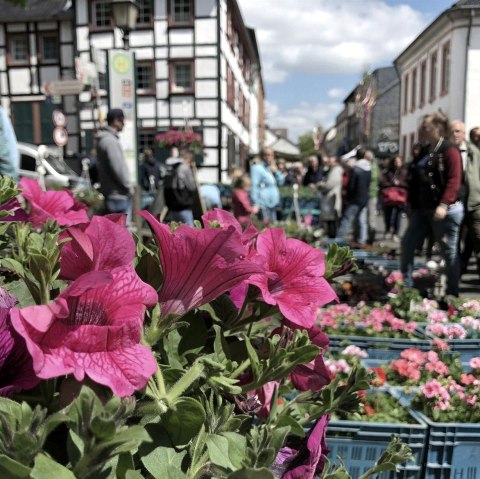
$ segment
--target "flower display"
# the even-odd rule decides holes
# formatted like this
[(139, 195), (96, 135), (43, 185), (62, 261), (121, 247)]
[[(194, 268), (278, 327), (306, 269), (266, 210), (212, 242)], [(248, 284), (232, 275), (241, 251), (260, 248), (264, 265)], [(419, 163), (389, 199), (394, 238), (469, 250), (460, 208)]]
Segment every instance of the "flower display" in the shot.
[(203, 147), (202, 139), (201, 135), (190, 130), (175, 130), (171, 129), (164, 133), (158, 134), (155, 138), (161, 148), (162, 147), (167, 148), (175, 146), (179, 148), (186, 148), (196, 154), (200, 154)]

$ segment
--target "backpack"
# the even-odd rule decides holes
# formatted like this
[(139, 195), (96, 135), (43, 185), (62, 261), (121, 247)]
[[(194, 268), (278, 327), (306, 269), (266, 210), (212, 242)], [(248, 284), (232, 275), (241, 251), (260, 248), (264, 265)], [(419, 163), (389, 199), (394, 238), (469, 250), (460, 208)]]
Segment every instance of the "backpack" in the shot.
[(185, 186), (179, 175), (179, 169), (182, 164), (181, 162), (169, 166), (164, 181), (164, 190), (165, 202), (168, 208), (173, 211), (179, 211), (192, 208), (194, 201), (194, 195)]

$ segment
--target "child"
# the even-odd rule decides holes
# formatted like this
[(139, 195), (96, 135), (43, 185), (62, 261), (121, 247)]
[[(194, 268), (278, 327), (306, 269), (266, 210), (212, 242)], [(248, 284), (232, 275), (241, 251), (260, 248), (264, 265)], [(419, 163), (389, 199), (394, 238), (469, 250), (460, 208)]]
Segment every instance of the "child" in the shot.
[(251, 187), (251, 181), (248, 175), (244, 174), (235, 180), (233, 185), (232, 200), (233, 213), (234, 215), (242, 226), (246, 226), (251, 223), (250, 215), (258, 213), (259, 209), (260, 208), (252, 206), (249, 196), (249, 194)]

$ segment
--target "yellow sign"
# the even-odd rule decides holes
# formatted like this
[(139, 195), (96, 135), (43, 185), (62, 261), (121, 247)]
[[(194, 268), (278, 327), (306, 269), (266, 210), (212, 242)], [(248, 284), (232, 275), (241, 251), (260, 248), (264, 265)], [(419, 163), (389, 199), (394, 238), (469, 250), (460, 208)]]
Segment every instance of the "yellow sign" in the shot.
[(130, 59), (127, 55), (120, 53), (121, 54), (116, 54), (113, 59), (113, 67), (116, 71), (116, 72), (120, 74), (124, 74), (128, 72), (130, 68), (131, 64)]

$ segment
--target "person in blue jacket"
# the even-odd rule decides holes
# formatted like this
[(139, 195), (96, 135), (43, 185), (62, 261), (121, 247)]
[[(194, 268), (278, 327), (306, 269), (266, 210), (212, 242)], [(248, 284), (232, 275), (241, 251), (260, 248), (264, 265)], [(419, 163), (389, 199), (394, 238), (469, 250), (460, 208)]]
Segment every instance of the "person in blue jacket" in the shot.
[(259, 159), (255, 160), (251, 166), (250, 175), (252, 184), (250, 193), (252, 201), (254, 207), (258, 207), (261, 212), (263, 221), (267, 222), (276, 221), (277, 217), (277, 209), (280, 203), (280, 193), (278, 187), (283, 185), (284, 179), (283, 175), (278, 170), (275, 161), (274, 151), (270, 148), (263, 149), (263, 161)]
[(20, 158), (15, 133), (7, 112), (1, 105), (0, 107), (0, 175), (4, 175), (9, 176), (16, 180), (18, 180)]

